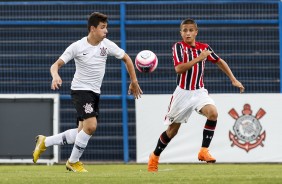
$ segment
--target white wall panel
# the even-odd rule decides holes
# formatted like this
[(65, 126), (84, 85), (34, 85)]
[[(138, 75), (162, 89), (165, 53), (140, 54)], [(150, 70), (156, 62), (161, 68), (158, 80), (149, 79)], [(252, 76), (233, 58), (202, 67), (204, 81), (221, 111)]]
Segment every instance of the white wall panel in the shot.
[[(216, 103), (219, 114), (218, 121), (214, 136), (210, 148), (210, 152), (217, 160), (217, 162), (232, 162), (236, 163), (247, 162), (282, 162), (282, 143), (281, 139), (282, 125), (282, 106), (282, 94), (212, 94), (211, 96)], [(163, 120), (168, 107), (171, 95), (143, 95), (141, 99), (136, 100), (137, 140), (137, 163), (147, 163), (149, 154), (154, 150), (160, 135), (167, 127), (163, 124)], [(191, 116), (187, 124), (182, 125), (177, 135), (169, 144), (162, 154), (160, 160), (161, 163), (191, 163), (198, 162), (197, 155), (201, 146), (202, 138), (202, 133), (206, 118), (194, 112)], [(230, 139), (230, 133), (236, 136), (238, 145), (232, 145), (233, 142)], [(253, 148), (248, 147), (240, 148), (239, 145), (261, 143)], [(251, 112), (249, 113), (243, 112), (245, 104), (249, 104)], [(232, 109), (237, 113), (238, 117), (233, 118), (228, 112)], [(237, 135), (233, 129), (235, 122), (238, 128)], [(262, 111), (266, 112), (261, 117), (258, 116)], [(263, 137), (263, 131), (265, 134), (265, 139), (259, 142)], [(252, 141), (247, 142), (247, 138)]]

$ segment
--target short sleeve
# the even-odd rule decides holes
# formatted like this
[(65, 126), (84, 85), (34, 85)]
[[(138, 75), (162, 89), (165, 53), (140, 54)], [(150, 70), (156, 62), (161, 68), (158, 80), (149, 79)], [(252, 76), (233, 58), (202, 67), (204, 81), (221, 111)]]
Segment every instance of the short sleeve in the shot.
[(60, 59), (61, 59), (66, 63), (67, 63), (75, 57), (76, 47), (76, 42), (73, 43), (68, 47), (67, 48), (64, 52), (60, 57)]
[(208, 48), (207, 49), (212, 52), (207, 58), (207, 60), (213, 62), (211, 63), (215, 63), (219, 61), (220, 59), (220, 57), (214, 52), (212, 48), (208, 45)]
[(109, 52), (107, 53), (111, 56), (113, 56), (117, 58), (118, 59), (122, 59), (124, 57), (125, 53), (125, 51), (118, 46), (113, 42), (109, 40), (108, 39), (107, 45), (108, 43)]
[(173, 60), (174, 66), (178, 66), (177, 65), (183, 62), (183, 46), (179, 43), (175, 43), (173, 47), (172, 46)]

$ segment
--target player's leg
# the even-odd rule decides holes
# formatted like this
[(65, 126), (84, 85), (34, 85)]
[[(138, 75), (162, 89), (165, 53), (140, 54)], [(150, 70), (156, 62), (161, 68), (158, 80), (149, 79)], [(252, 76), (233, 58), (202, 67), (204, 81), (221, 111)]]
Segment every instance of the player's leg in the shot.
[(153, 155), (159, 156), (166, 147), (171, 140), (177, 133), (179, 129), (181, 124), (179, 123), (172, 123), (172, 124), (168, 126), (167, 130), (165, 131), (161, 134), (156, 147), (153, 153), (155, 154)]
[(97, 120), (99, 113), (99, 103), (100, 95), (95, 93), (91, 91), (72, 91), (71, 96), (72, 96), (72, 100), (75, 106), (79, 119), (84, 121), (79, 123), (79, 132), (76, 137), (72, 151), (71, 155), (66, 164), (66, 168), (71, 171), (76, 172), (87, 172), (83, 165), (79, 160), (83, 153), (92, 135), (96, 130), (97, 126)]
[(83, 165), (79, 160), (83, 153), (87, 145), (89, 140), (94, 132), (95, 132), (97, 125), (97, 121), (96, 117), (90, 117), (92, 118), (88, 118), (83, 121), (83, 127), (81, 131), (77, 134), (74, 146), (70, 157), (67, 162), (66, 167), (68, 170), (76, 172), (87, 172), (87, 171), (83, 166)]
[(72, 144), (74, 143), (76, 136), (78, 133), (78, 128), (76, 128), (67, 130), (66, 131), (56, 135), (46, 137), (45, 142), (45, 146), (47, 147), (55, 145), (59, 145)]
[(150, 155), (148, 165), (148, 171), (151, 172), (156, 172), (158, 171), (158, 167), (159, 159), (160, 155), (165, 148), (166, 148), (168, 144), (171, 140), (177, 133), (179, 129), (181, 124), (179, 123), (172, 123), (167, 129), (167, 130), (162, 133), (159, 138), (158, 141), (157, 145), (154, 151)]
[(40, 156), (47, 148), (48, 147), (55, 145), (73, 144), (76, 136), (78, 132), (78, 130), (76, 127), (75, 129), (71, 129), (67, 130), (64, 132), (51, 136), (38, 135), (35, 140), (36, 141), (36, 145), (34, 150), (33, 153), (33, 162), (36, 163)]
[(203, 134), (202, 146), (200, 151), (198, 155), (198, 159), (202, 161), (206, 161), (208, 163), (212, 163), (216, 162), (216, 159), (210, 155), (208, 148), (209, 147), (213, 137), (214, 133), (216, 127), (218, 114), (215, 105), (211, 104), (207, 104), (209, 105), (205, 105), (200, 111), (201, 113), (207, 117), (207, 120), (204, 127)]
[[(78, 128), (73, 128), (75, 129), (70, 129), (58, 134), (51, 136), (38, 135), (35, 140), (36, 144), (35, 148), (33, 152), (33, 162), (36, 163), (40, 156), (47, 148), (48, 147), (55, 145), (73, 144), (75, 140), (76, 136), (78, 132)], [(78, 120), (77, 121), (78, 123)]]
[(193, 92), (186, 90), (184, 90), (179, 87), (177, 87), (173, 94), (169, 105), (168, 112), (165, 118), (164, 124), (169, 125), (167, 130), (161, 134), (156, 147), (153, 153), (150, 154), (148, 165), (148, 171), (151, 172), (157, 172), (158, 170), (158, 163), (161, 152), (164, 150), (173, 137), (177, 134), (178, 130), (180, 127), (181, 123), (186, 123), (191, 114), (193, 110), (193, 103), (190, 101), (193, 96)]

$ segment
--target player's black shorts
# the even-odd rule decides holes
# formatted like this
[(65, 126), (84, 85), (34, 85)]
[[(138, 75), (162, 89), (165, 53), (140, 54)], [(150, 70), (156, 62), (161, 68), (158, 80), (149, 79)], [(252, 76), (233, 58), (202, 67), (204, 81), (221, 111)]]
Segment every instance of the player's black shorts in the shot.
[(71, 90), (71, 95), (72, 101), (76, 109), (77, 113), (77, 121), (82, 121), (86, 119), (91, 117), (95, 117), (98, 118), (99, 112), (99, 106), (100, 94), (94, 93), (93, 91), (81, 90)]

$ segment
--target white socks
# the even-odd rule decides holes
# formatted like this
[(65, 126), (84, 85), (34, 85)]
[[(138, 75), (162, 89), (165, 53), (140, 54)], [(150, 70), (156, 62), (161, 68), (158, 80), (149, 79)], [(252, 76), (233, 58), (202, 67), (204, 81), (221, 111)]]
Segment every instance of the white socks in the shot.
[(71, 129), (67, 130), (64, 132), (51, 136), (46, 137), (45, 142), (45, 146), (47, 147), (55, 145), (74, 144), (76, 137), (78, 133), (78, 129), (76, 127), (75, 129)]
[(76, 127), (75, 129), (71, 129), (67, 130), (64, 132), (51, 136), (46, 137), (45, 142), (45, 146), (47, 147), (55, 145), (74, 144), (74, 146), (70, 157), (69, 160), (70, 163), (74, 163), (77, 162), (82, 155), (84, 150), (86, 147), (88, 143), (88, 142), (92, 135), (90, 135), (86, 134), (82, 129), (78, 134), (78, 130)]
[(69, 160), (70, 163), (74, 163), (78, 161), (79, 161), (79, 159), (82, 155), (88, 143), (88, 142), (92, 135), (90, 135), (86, 134), (82, 129), (77, 135), (76, 137), (74, 146), (70, 157)]

